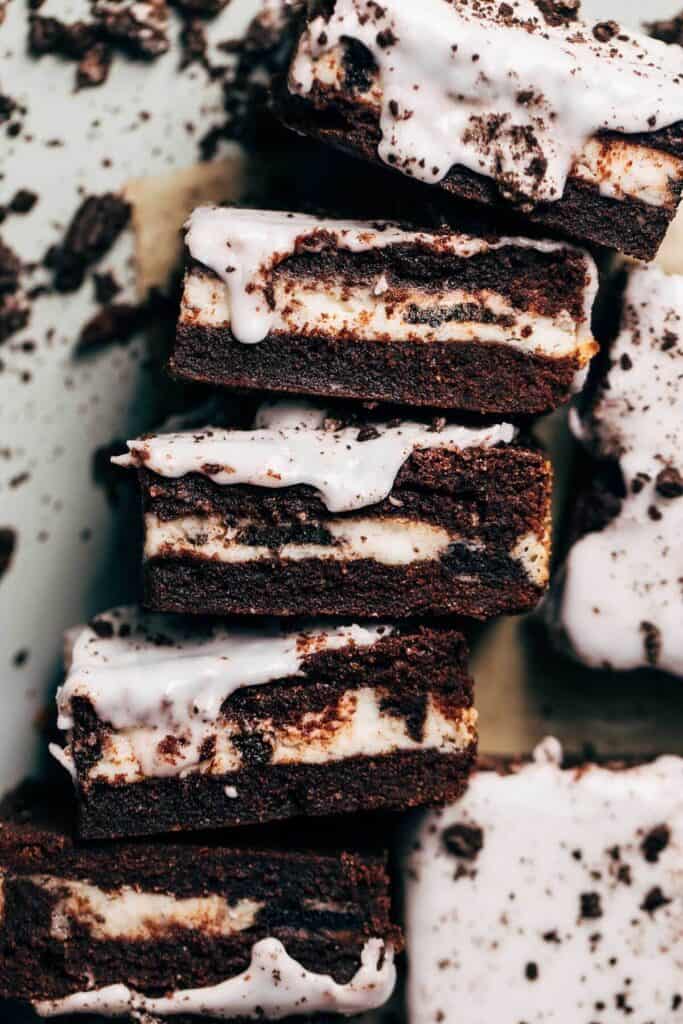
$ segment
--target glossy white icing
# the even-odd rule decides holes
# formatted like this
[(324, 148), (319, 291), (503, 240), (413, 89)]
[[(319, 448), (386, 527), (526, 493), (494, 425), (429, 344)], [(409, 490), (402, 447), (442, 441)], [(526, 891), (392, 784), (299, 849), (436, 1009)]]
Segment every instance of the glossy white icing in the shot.
[(460, 1024), (467, 1006), (467, 1024), (489, 1024), (493, 1021), (551, 1021), (555, 1024), (575, 1024), (579, 1021), (656, 1020), (672, 1024), (679, 1019), (683, 957), (683, 760), (671, 757), (621, 772), (597, 767), (563, 771), (559, 765), (560, 749), (556, 741), (545, 742), (537, 751), (535, 761), (508, 775), (482, 771), (474, 775), (463, 799), (447, 809), (423, 816), (415, 830), (406, 867), (406, 934), (409, 969), (409, 1024)]
[[(294, 317), (296, 305), (288, 289), (282, 296), (273, 291), (273, 269), (295, 252), (319, 250), (333, 244), (336, 248), (356, 253), (396, 245), (414, 245), (430, 248), (434, 253), (469, 258), (483, 252), (508, 246), (548, 252), (571, 248), (567, 244), (505, 237), (493, 242), (460, 233), (441, 234), (405, 230), (390, 222), (341, 221), (283, 212), (206, 206), (196, 209), (187, 222), (186, 243), (191, 257), (213, 271), (226, 286), (225, 305), (232, 333), (239, 342), (255, 343), (263, 340), (281, 321), (282, 316)], [(328, 321), (331, 313), (344, 317), (344, 303), (334, 306), (333, 296), (328, 296), (309, 312), (302, 312), (302, 327), (320, 322), (324, 331), (330, 331), (335, 323)], [(591, 310), (597, 287), (597, 273), (593, 260), (585, 253), (586, 275), (584, 329), (589, 332)], [(198, 307), (189, 294), (183, 315), (194, 318), (189, 306)], [(378, 282), (377, 298), (383, 294), (382, 283)]]
[(377, 437), (358, 441), (359, 429), (351, 427), (337, 429), (324, 423), (324, 414), (310, 405), (282, 402), (264, 408), (253, 431), (238, 431), (207, 427), (201, 431), (151, 436), (128, 442), (129, 454), (113, 459), (116, 464), (127, 467), (139, 466), (165, 477), (177, 478), (192, 473), (203, 474), (219, 485), (249, 484), (267, 488), (279, 488), (302, 484), (313, 486), (331, 512), (352, 511), (381, 501), (387, 497), (403, 464), (415, 449), (437, 449), (456, 450), (512, 443), (517, 433), (509, 423), (480, 428), (447, 425), (440, 432), (422, 424), (406, 421), (397, 426), (377, 425)]
[(102, 989), (77, 993), (64, 998), (35, 1004), (36, 1013), (45, 1018), (70, 1013), (92, 1013), (113, 1017), (130, 1013), (153, 1018), (197, 1014), (211, 1019), (258, 1018), (278, 1020), (288, 1016), (331, 1012), (349, 1016), (378, 1008), (388, 1000), (394, 988), (396, 976), (392, 949), (379, 939), (369, 939), (361, 953), (361, 966), (349, 983), (340, 985), (330, 976), (309, 971), (288, 955), (281, 941), (268, 937), (253, 945), (251, 965), (241, 974), (212, 987), (192, 990), (180, 990), (164, 997), (154, 998), (132, 991), (123, 984)]
[(379, 157), (399, 170), (429, 183), (440, 182), (455, 164), (495, 179), (504, 194), (550, 203), (561, 198), (574, 163), (589, 139), (604, 129), (623, 133), (650, 132), (683, 119), (683, 93), (679, 55), (675, 49), (633, 32), (603, 30), (579, 21), (550, 26), (533, 0), (518, 0), (505, 6), (494, 0), (467, 4), (430, 0), (414, 4), (399, 0), (336, 0), (331, 18), (317, 17), (307, 25), (291, 68), (289, 86), (293, 94), (308, 95), (316, 82), (344, 90), (338, 55), (343, 40), (356, 39), (370, 52), (378, 68), (378, 79), (359, 100), (381, 107)]
[[(79, 696), (89, 699), (99, 719), (124, 735), (130, 755), (142, 775), (174, 774), (200, 765), (202, 742), (217, 732), (222, 704), (239, 688), (266, 684), (277, 679), (300, 675), (305, 658), (316, 653), (351, 646), (367, 648), (392, 631), (390, 626), (312, 626), (309, 632), (287, 633), (276, 627), (242, 628), (216, 625), (202, 629), (181, 619), (142, 613), (133, 607), (117, 609), (98, 617), (95, 626), (84, 627), (73, 644), (65, 684), (58, 690), (59, 728), (68, 732), (73, 726), (72, 701)], [(181, 740), (174, 754), (158, 750), (158, 744), (170, 735)], [(72, 763), (68, 753), (57, 749), (59, 761)]]
[(574, 420), (576, 432), (601, 455), (618, 458), (627, 491), (620, 513), (602, 532), (584, 535), (572, 548), (548, 614), (560, 626), (576, 656), (589, 665), (624, 670), (655, 664), (664, 671), (683, 676), (683, 599), (680, 592), (683, 575), (683, 497), (667, 498), (658, 492), (658, 475), (668, 469), (683, 471), (683, 277), (667, 277), (658, 267), (631, 269), (626, 295), (622, 330), (612, 350), (607, 384), (584, 423)]

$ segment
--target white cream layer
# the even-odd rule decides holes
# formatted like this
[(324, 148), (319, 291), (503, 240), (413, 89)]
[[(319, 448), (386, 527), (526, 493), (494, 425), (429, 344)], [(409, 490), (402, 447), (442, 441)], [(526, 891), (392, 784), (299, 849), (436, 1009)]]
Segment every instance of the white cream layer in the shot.
[[(476, 738), (476, 712), (472, 709), (459, 709), (448, 716), (433, 700), (429, 700), (421, 741), (416, 741), (408, 733), (405, 720), (381, 709), (387, 694), (366, 687), (343, 693), (336, 708), (302, 714), (298, 722), (284, 724), (268, 719), (252, 722), (249, 729), (271, 752), (271, 765), (317, 765), (341, 761), (348, 758), (386, 756), (400, 751), (437, 750), (445, 755), (459, 753), (468, 749)], [(103, 741), (101, 758), (91, 768), (87, 781), (99, 780), (132, 783), (148, 778), (191, 774), (218, 775), (237, 773), (245, 767), (243, 756), (234, 739), (241, 733), (240, 726), (227, 715), (209, 723), (193, 718), (178, 724), (153, 724), (124, 728), (109, 734)], [(215, 747), (210, 757), (202, 761), (201, 752), (203, 741), (215, 737)], [(178, 741), (169, 748), (169, 736)], [(226, 795), (231, 799), (239, 799), (239, 788), (235, 796)]]
[(392, 949), (379, 939), (369, 939), (361, 954), (361, 966), (351, 981), (342, 986), (329, 976), (311, 972), (289, 956), (281, 942), (268, 937), (253, 946), (251, 964), (243, 973), (214, 986), (195, 990), (179, 990), (164, 997), (154, 998), (132, 991), (122, 984), (103, 989), (77, 993), (62, 999), (35, 1003), (35, 1011), (42, 1017), (90, 1013), (114, 1017), (131, 1013), (152, 1018), (194, 1014), (220, 1020), (243, 1017), (276, 1020), (289, 1016), (331, 1012), (349, 1016), (379, 1008), (388, 1000), (394, 989), (396, 977)]
[[(336, 0), (331, 18), (313, 18), (302, 36), (290, 73), (289, 88), (294, 94), (308, 95), (316, 83), (344, 90), (340, 45), (347, 39), (357, 40), (371, 52), (379, 71), (368, 95), (358, 95), (359, 101), (379, 108), (382, 139), (377, 150), (381, 159), (403, 172), (432, 184), (441, 181), (456, 164), (496, 180), (505, 195), (522, 195), (534, 201), (554, 202), (563, 196), (567, 180), (589, 141), (603, 129), (624, 134), (650, 132), (683, 119), (683, 93), (678, 52), (635, 32), (619, 30), (602, 42), (593, 33), (593, 25), (577, 21), (557, 26), (548, 25), (533, 0), (516, 0), (513, 10), (516, 24), (506, 26), (500, 3), (470, 4), (431, 0), (418, 4), (389, 0), (378, 5), (369, 0)], [(584, 169), (605, 173), (589, 152)], [(649, 152), (640, 154), (639, 162), (649, 159)]]
[[(356, 253), (400, 244), (427, 248), (435, 255), (454, 255), (464, 258), (508, 246), (548, 253), (572, 249), (568, 244), (504, 237), (492, 242), (459, 233), (441, 234), (405, 230), (390, 222), (337, 221), (298, 214), (234, 208), (199, 207), (187, 222), (186, 243), (191, 257), (210, 269), (226, 287), (219, 297), (214, 317), (228, 311), (222, 322), (229, 321), (234, 338), (243, 343), (261, 342), (272, 330), (318, 331), (347, 329), (355, 333), (362, 327), (362, 337), (397, 331), (399, 340), (408, 333), (419, 340), (435, 340), (427, 331), (406, 323), (399, 306), (392, 315), (387, 313), (387, 298), (381, 299), (387, 281), (379, 278), (372, 294), (365, 289), (348, 289), (337, 295), (328, 288), (317, 292), (296, 282), (273, 279), (273, 269), (296, 252), (320, 250), (330, 246)], [(583, 323), (578, 324), (567, 314), (572, 327), (589, 333), (592, 307), (597, 289), (597, 269), (589, 254), (583, 253), (586, 270)], [(186, 321), (197, 322), (209, 297), (188, 284), (181, 315)], [(494, 311), (502, 299), (494, 295), (473, 299)], [(447, 339), (461, 340), (453, 324), (440, 333)], [(425, 304), (425, 293), (418, 291), (415, 298), (421, 307)], [(502, 337), (512, 343), (520, 339), (510, 332)], [(482, 325), (470, 326), (470, 331), (479, 331), (482, 336)], [(449, 301), (460, 301), (456, 290)], [(368, 306), (374, 319), (368, 321)], [(293, 282), (299, 291), (290, 291)]]
[[(586, 534), (572, 548), (552, 602), (548, 606), (548, 618), (561, 629), (578, 658), (592, 667), (628, 670), (652, 664), (675, 675), (683, 676), (683, 545), (683, 497), (668, 499), (656, 493), (657, 474), (669, 467), (683, 471), (683, 277), (667, 277), (658, 267), (632, 269), (627, 287), (622, 332), (612, 348), (608, 384), (583, 425), (575, 417), (574, 428), (588, 446), (619, 461), (628, 492), (619, 514), (602, 532)], [(653, 636), (657, 654), (652, 655)]]
[[(517, 310), (499, 294), (482, 290), (476, 292), (454, 289), (433, 293), (402, 286), (390, 287), (384, 275), (378, 275), (373, 285), (350, 287), (341, 283), (278, 276), (273, 291), (273, 307), (269, 334), (291, 334), (305, 338), (328, 338), (384, 342), (455, 343), (477, 342), (502, 344), (524, 352), (556, 358), (578, 355), (582, 360), (588, 360), (595, 351), (595, 343), (586, 321), (578, 322), (569, 312), (563, 311), (552, 317)], [(180, 321), (205, 327), (231, 328), (230, 295), (220, 280), (195, 269), (185, 279)], [(424, 317), (454, 307), (468, 307), (478, 312), (469, 318), (445, 320), (441, 323), (414, 322), (414, 308)], [(511, 319), (514, 324), (485, 322), (486, 317)]]
[(314, 487), (329, 510), (334, 512), (353, 511), (384, 500), (388, 495), (402, 466), (414, 451), (420, 449), (442, 449), (452, 451), (511, 443), (517, 434), (515, 428), (507, 423), (477, 429), (449, 424), (438, 432), (425, 425), (406, 421), (397, 426), (377, 425), (378, 437), (358, 441), (359, 428), (335, 428), (326, 424), (324, 412), (307, 403), (284, 402), (262, 407), (254, 430), (230, 430), (208, 427), (200, 431), (149, 436), (128, 442), (129, 454), (111, 460), (124, 467), (143, 467), (161, 476), (177, 478), (193, 473), (203, 474), (220, 486), (246, 484), (273, 489), (304, 484)]
[[(615, 1024), (618, 1020), (676, 1022), (681, 1012), (673, 1010), (683, 974), (681, 924), (683, 917), (683, 760), (672, 756), (629, 770), (613, 771), (595, 766), (562, 771), (558, 744), (547, 740), (537, 752), (536, 762), (507, 775), (484, 771), (476, 772), (463, 799), (449, 808), (425, 815), (408, 838), (406, 873), (406, 934), (409, 969), (408, 1002), (410, 1024), (461, 1024), (465, 1005), (467, 1024), (528, 1021), (573, 1024), (594, 1019)], [(649, 860), (643, 845), (647, 836), (665, 826), (664, 846)], [(473, 857), (458, 856), (458, 828), (480, 830), (481, 849), (466, 840), (459, 848)], [(667, 903), (650, 912), (642, 905), (657, 888)], [(616, 999), (621, 993), (627, 1010)]]
[[(290, 543), (275, 547), (242, 543), (236, 539), (240, 532), (250, 525), (250, 520), (227, 527), (220, 516), (195, 517), (191, 516), (164, 522), (149, 512), (145, 517), (145, 558), (190, 556), (230, 564), (240, 564), (266, 560), (303, 561), (309, 559), (350, 562), (367, 559), (389, 566), (405, 566), (421, 562), (439, 560), (454, 543), (476, 551), (485, 551), (483, 543), (475, 538), (464, 539), (458, 534), (436, 525), (393, 517), (385, 518), (358, 517), (324, 521), (324, 527), (334, 538), (334, 544)], [(549, 537), (527, 534), (519, 539), (509, 553), (510, 558), (521, 563), (532, 582), (544, 587), (548, 577)]]
[(111, 892), (84, 881), (63, 879), (47, 875), (28, 877), (32, 884), (57, 897), (52, 911), (51, 934), (54, 939), (66, 942), (72, 934), (74, 927), (86, 929), (94, 941), (153, 941), (180, 928), (199, 931), (211, 937), (226, 937), (252, 928), (264, 903), (245, 898), (232, 904), (218, 895), (184, 898), (163, 894), (140, 891), (127, 885)]

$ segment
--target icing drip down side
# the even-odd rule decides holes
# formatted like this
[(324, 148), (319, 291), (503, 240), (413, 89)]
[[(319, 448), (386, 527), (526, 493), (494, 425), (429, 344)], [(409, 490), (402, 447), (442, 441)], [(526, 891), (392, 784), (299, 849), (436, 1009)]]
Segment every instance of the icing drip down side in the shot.
[[(305, 660), (314, 654), (350, 647), (369, 648), (391, 632), (390, 626), (362, 627), (356, 625), (332, 627), (313, 625), (308, 632), (286, 633), (277, 628), (229, 628), (221, 625), (199, 626), (159, 615), (141, 613), (137, 608), (120, 608), (101, 616), (73, 636), (66, 680), (58, 693), (59, 729), (69, 732), (73, 727), (73, 700), (82, 697), (89, 701), (100, 721), (129, 736), (131, 744), (139, 734), (141, 742), (135, 746), (140, 764), (146, 767), (146, 774), (178, 773), (183, 766), (187, 771), (199, 765), (204, 740), (216, 732), (223, 704), (237, 689), (263, 685), (278, 679), (300, 676)], [(165, 762), (157, 757), (157, 742), (166, 735), (177, 737), (182, 755)], [(68, 768), (71, 761), (70, 751), (57, 748), (52, 753)]]
[(358, 102), (381, 110), (379, 157), (387, 164), (428, 183), (440, 182), (455, 164), (496, 180), (504, 195), (541, 203), (561, 199), (572, 167), (590, 138), (600, 132), (647, 133), (683, 120), (683, 87), (679, 53), (663, 44), (609, 23), (587, 24), (572, 16), (551, 24), (534, 0), (517, 0), (509, 5), (496, 2), (454, 3), (449, 0), (422, 0), (419, 4), (396, 0), (335, 0), (331, 16), (314, 17), (304, 33), (290, 71), (289, 91), (307, 97), (316, 86), (343, 93), (349, 90), (339, 55), (351, 40), (364, 46), (378, 71), (367, 91), (358, 86)]
[[(276, 318), (271, 292), (273, 269), (295, 253), (320, 251), (333, 245), (337, 249), (357, 253), (381, 249), (396, 245), (421, 247), (430, 250), (436, 258), (450, 256), (468, 259), (481, 253), (510, 246), (542, 252), (554, 252), (573, 248), (567, 244), (505, 237), (490, 241), (455, 232), (439, 234), (405, 230), (391, 222), (340, 221), (284, 212), (204, 206), (196, 209), (186, 223), (186, 243), (190, 256), (217, 275), (226, 287), (229, 299), (231, 332), (238, 341), (249, 344), (260, 342), (268, 335)], [(597, 288), (597, 273), (593, 260), (584, 253), (586, 268), (585, 322), (589, 326), (592, 306)]]
[(142, 467), (164, 477), (177, 478), (192, 473), (203, 474), (220, 486), (244, 484), (267, 488), (280, 488), (304, 484), (315, 488), (330, 512), (349, 512), (380, 502), (389, 495), (399, 471), (414, 450), (421, 449), (441, 449), (456, 451), (472, 447), (490, 447), (500, 444), (510, 444), (516, 436), (515, 428), (507, 423), (481, 428), (448, 425), (438, 431), (426, 425), (407, 421), (396, 426), (379, 424), (370, 432), (354, 427), (337, 428), (326, 421), (324, 413), (310, 406), (283, 402), (262, 409), (253, 431), (224, 430), (208, 427), (201, 431), (151, 436), (128, 442), (129, 454), (111, 460), (124, 467)]
[(392, 994), (396, 977), (392, 949), (379, 939), (369, 939), (361, 953), (361, 966), (349, 983), (341, 985), (330, 976), (310, 972), (288, 955), (281, 941), (268, 937), (254, 944), (250, 966), (243, 973), (214, 986), (193, 990), (180, 990), (164, 997), (154, 998), (132, 991), (123, 984), (97, 990), (80, 992), (63, 998), (35, 1004), (35, 1011), (42, 1017), (88, 1013), (114, 1017), (129, 1013), (146, 1020), (193, 1014), (216, 1020), (230, 1020), (238, 1018), (278, 1020), (293, 1015), (310, 1015), (328, 1012), (349, 1016), (380, 1008)]
[(683, 277), (666, 276), (658, 267), (632, 269), (626, 293), (622, 330), (611, 351), (611, 364), (606, 383), (594, 407), (582, 422), (574, 418), (575, 431), (599, 456), (617, 458), (626, 490), (619, 514), (601, 531), (585, 535), (570, 552), (557, 594), (547, 611), (551, 620), (556, 619), (577, 657), (591, 666), (626, 670), (648, 666), (683, 676), (683, 550), (680, 540), (683, 530)]

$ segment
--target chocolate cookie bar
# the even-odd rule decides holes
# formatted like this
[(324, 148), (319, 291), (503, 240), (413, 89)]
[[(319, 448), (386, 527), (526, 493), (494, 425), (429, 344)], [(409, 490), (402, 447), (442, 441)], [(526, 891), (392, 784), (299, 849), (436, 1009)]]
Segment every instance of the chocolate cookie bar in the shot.
[(677, 208), (683, 183), (683, 94), (679, 50), (621, 27), (613, 21), (583, 22), (578, 5), (551, 0), (519, 0), (515, 4), (388, 0), (310, 0), (308, 17), (279, 99), (280, 117), (293, 128), (434, 186), (456, 198), (519, 213), (541, 227), (647, 259), (654, 258)]
[(177, 377), (223, 386), (391, 402), (508, 416), (546, 412), (568, 399), (577, 377), (597, 349), (591, 333), (591, 314), (597, 288), (597, 270), (589, 254), (565, 244), (504, 237), (481, 238), (460, 232), (406, 230), (392, 223), (330, 220), (296, 214), (244, 209), (203, 207), (196, 210), (188, 222), (186, 240), (190, 259), (170, 368)]
[(621, 330), (609, 349), (609, 359), (573, 420), (575, 431), (595, 460), (587, 474), (591, 478), (575, 515), (576, 541), (571, 547), (544, 613), (552, 630), (576, 658), (594, 668), (625, 670), (648, 667), (683, 676), (683, 612), (682, 608), (683, 550), (680, 541), (683, 530), (683, 276), (667, 276), (657, 267), (630, 269), (625, 292)]
[(374, 1009), (388, 1000), (394, 985), (393, 947), (400, 944), (400, 935), (390, 919), (388, 881), (383, 856), (333, 851), (302, 852), (272, 848), (230, 848), (221, 840), (75, 845), (71, 838), (68, 812), (52, 792), (27, 785), (4, 801), (0, 826), (0, 867), (3, 897), (0, 924), (0, 997), (32, 1005), (41, 1018), (88, 1014), (136, 1023), (142, 1020), (193, 1024), (202, 1020), (303, 1019), (329, 1020)]
[(143, 500), (145, 604), (153, 610), (194, 614), (331, 615), (391, 619), (414, 615), (453, 613), (480, 618), (533, 607), (544, 591), (548, 576), (551, 470), (542, 454), (514, 445), (515, 429), (507, 424), (481, 428), (395, 421), (351, 426), (312, 407), (283, 402), (260, 410), (254, 431), (209, 428), (178, 434), (156, 435), (129, 442), (129, 454), (113, 461), (138, 468)]
[(312, 625), (292, 633), (267, 624), (240, 628), (142, 613), (128, 607), (100, 616), (73, 636), (65, 685), (58, 691), (59, 725), (66, 733), (67, 747), (52, 750), (72, 773), (77, 785), (80, 836), (89, 839), (239, 825), (298, 816), (319, 816), (380, 809), (400, 809), (453, 799), (463, 791), (476, 751), (476, 720), (465, 643), (461, 635), (449, 628)]
[(445, 810), (427, 815), (412, 836), (414, 847), (406, 865), (406, 943), (409, 963), (408, 1024), (459, 1024), (466, 1003), (468, 1024), (489, 1024), (493, 1020), (515, 1021), (552, 1020), (558, 1024), (574, 1024), (578, 1021), (659, 1020), (675, 1024), (683, 1006), (681, 923), (683, 908), (683, 760), (673, 756), (637, 766), (584, 764), (563, 771), (558, 741), (547, 740), (537, 749), (534, 763), (502, 765), (475, 773), (465, 798)]

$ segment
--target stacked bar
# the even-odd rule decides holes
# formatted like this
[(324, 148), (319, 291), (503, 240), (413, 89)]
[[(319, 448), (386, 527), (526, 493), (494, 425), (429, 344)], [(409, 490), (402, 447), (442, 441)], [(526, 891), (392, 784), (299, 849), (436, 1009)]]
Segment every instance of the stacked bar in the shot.
[(415, 231), (387, 222), (351, 222), (269, 211), (200, 208), (190, 217), (186, 239), (190, 258), (170, 370), (184, 379), (223, 386), (398, 403), (503, 416), (538, 414), (554, 408), (569, 398), (577, 378), (597, 349), (591, 334), (591, 314), (597, 288), (596, 268), (587, 253), (566, 244), (497, 235), (477, 237), (460, 230)]
[[(477, 750), (477, 719), (462, 630), (466, 621), (533, 609), (549, 580), (551, 468), (518, 425), (563, 403), (583, 384), (593, 354), (592, 315), (599, 277), (591, 255), (565, 241), (529, 239), (507, 225), (511, 215), (569, 236), (649, 258), (656, 252), (683, 189), (683, 85), (679, 55), (609, 23), (585, 25), (575, 2), (453, 3), (448, 0), (312, 0), (277, 106), (291, 126), (496, 212), (497, 224), (484, 230), (451, 206), (440, 230), (267, 211), (199, 208), (187, 223), (187, 273), (170, 371), (179, 378), (266, 397), (249, 427), (221, 420), (132, 440), (117, 464), (137, 470), (142, 497), (144, 606), (115, 609), (70, 634), (58, 709), (65, 744), (51, 749), (75, 781), (75, 802), (24, 786), (0, 809), (0, 993), (45, 1017), (86, 1014), (143, 1022), (347, 1017), (379, 1008), (391, 997), (403, 935), (393, 922), (386, 852), (359, 850), (348, 815), (370, 836), (368, 813), (450, 804), (420, 828), (407, 891), (411, 1024), (447, 1021), (466, 1004), (469, 1020), (539, 1020), (555, 1013), (560, 978), (577, 982), (561, 1024), (598, 1016), (607, 1006), (669, 1021), (683, 1003), (669, 972), (682, 965), (675, 945), (681, 847), (680, 761), (568, 773), (552, 743), (539, 750), (536, 763), (481, 766), (466, 792)], [(614, 532), (634, 506), (652, 522), (643, 550), (663, 556), (676, 521), (649, 491), (674, 506), (681, 479), (668, 446), (678, 438), (660, 404), (663, 375), (673, 367), (675, 302), (656, 323), (643, 317), (643, 289), (667, 292), (671, 284), (645, 270), (633, 272), (626, 330), (643, 363), (641, 387), (611, 419), (602, 409), (620, 392), (611, 375), (592, 408), (592, 422), (606, 425), (628, 489)], [(639, 629), (663, 668), (677, 655), (668, 611), (672, 585), (659, 583), (660, 618), (635, 589), (626, 619), (646, 613)], [(597, 602), (624, 582), (605, 527), (591, 561)], [(621, 339), (615, 351), (624, 374), (636, 363)], [(614, 916), (612, 933), (603, 937), (594, 924), (604, 909)], [(632, 460), (635, 434), (649, 440), (646, 461)], [(624, 979), (613, 985), (603, 979), (624, 955)]]
[(653, 259), (677, 208), (683, 183), (683, 109), (679, 49), (621, 28), (615, 21), (584, 22), (577, 3), (552, 0), (519, 0), (515, 3), (454, 3), (449, 0), (425, 0), (418, 5), (400, 0), (310, 0), (308, 18), (279, 98), (280, 114), (289, 126), (373, 162), (378, 162), (436, 188), (457, 199), (490, 207), (503, 217), (515, 211), (543, 229), (616, 249), (642, 259)]

